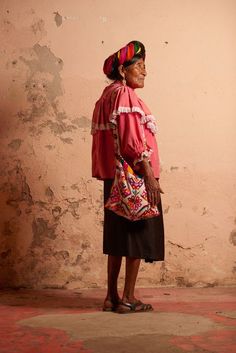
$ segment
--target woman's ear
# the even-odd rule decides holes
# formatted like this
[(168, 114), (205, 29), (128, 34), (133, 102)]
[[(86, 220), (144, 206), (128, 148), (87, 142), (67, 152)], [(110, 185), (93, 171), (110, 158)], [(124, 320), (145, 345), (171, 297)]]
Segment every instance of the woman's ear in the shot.
[(118, 71), (120, 75), (124, 80), (125, 78), (125, 69), (123, 65), (121, 65), (118, 67)]

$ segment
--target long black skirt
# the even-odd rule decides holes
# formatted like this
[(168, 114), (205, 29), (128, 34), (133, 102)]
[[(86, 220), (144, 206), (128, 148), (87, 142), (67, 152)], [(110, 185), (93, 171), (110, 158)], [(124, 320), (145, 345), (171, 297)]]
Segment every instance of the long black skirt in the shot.
[[(160, 212), (159, 216), (144, 220), (136, 221), (132, 222), (123, 217), (117, 215), (113, 212), (105, 208), (104, 211), (104, 220), (103, 243), (103, 253), (106, 254), (116, 256), (124, 256), (136, 258), (145, 259), (145, 262), (162, 261), (164, 260), (164, 230), (162, 208), (161, 202), (160, 201), (158, 208)], [(104, 180), (104, 205), (108, 198), (113, 180)]]

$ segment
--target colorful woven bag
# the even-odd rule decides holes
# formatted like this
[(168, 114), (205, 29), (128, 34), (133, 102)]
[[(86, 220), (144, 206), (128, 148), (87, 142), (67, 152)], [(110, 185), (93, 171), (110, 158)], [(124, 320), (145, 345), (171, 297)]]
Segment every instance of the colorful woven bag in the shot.
[(119, 153), (119, 146), (118, 136), (115, 130), (113, 134), (115, 142), (116, 154), (116, 169), (114, 181), (111, 190), (109, 197), (105, 205), (106, 208), (112, 211), (121, 216), (133, 221), (155, 217), (159, 215), (158, 206), (152, 207), (148, 201), (144, 178), (137, 175), (130, 166)]

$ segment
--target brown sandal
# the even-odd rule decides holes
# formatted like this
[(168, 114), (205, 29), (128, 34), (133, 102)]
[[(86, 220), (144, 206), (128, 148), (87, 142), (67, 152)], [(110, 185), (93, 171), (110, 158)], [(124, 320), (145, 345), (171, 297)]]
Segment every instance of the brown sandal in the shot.
[[(153, 308), (151, 304), (147, 304), (143, 303), (139, 300), (139, 301), (133, 303), (123, 302), (119, 303), (119, 304), (116, 309), (115, 312), (120, 314), (135, 313), (142, 312), (146, 312), (153, 311)], [(123, 310), (122, 308), (123, 306)]]

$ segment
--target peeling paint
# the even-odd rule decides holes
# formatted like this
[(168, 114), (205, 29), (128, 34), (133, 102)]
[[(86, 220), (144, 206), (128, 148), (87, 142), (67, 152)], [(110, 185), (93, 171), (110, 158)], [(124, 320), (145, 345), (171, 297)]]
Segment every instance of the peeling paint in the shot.
[(60, 16), (59, 12), (54, 12), (55, 16), (54, 17), (55, 22), (57, 26), (58, 27), (62, 25), (63, 19), (61, 15)]

